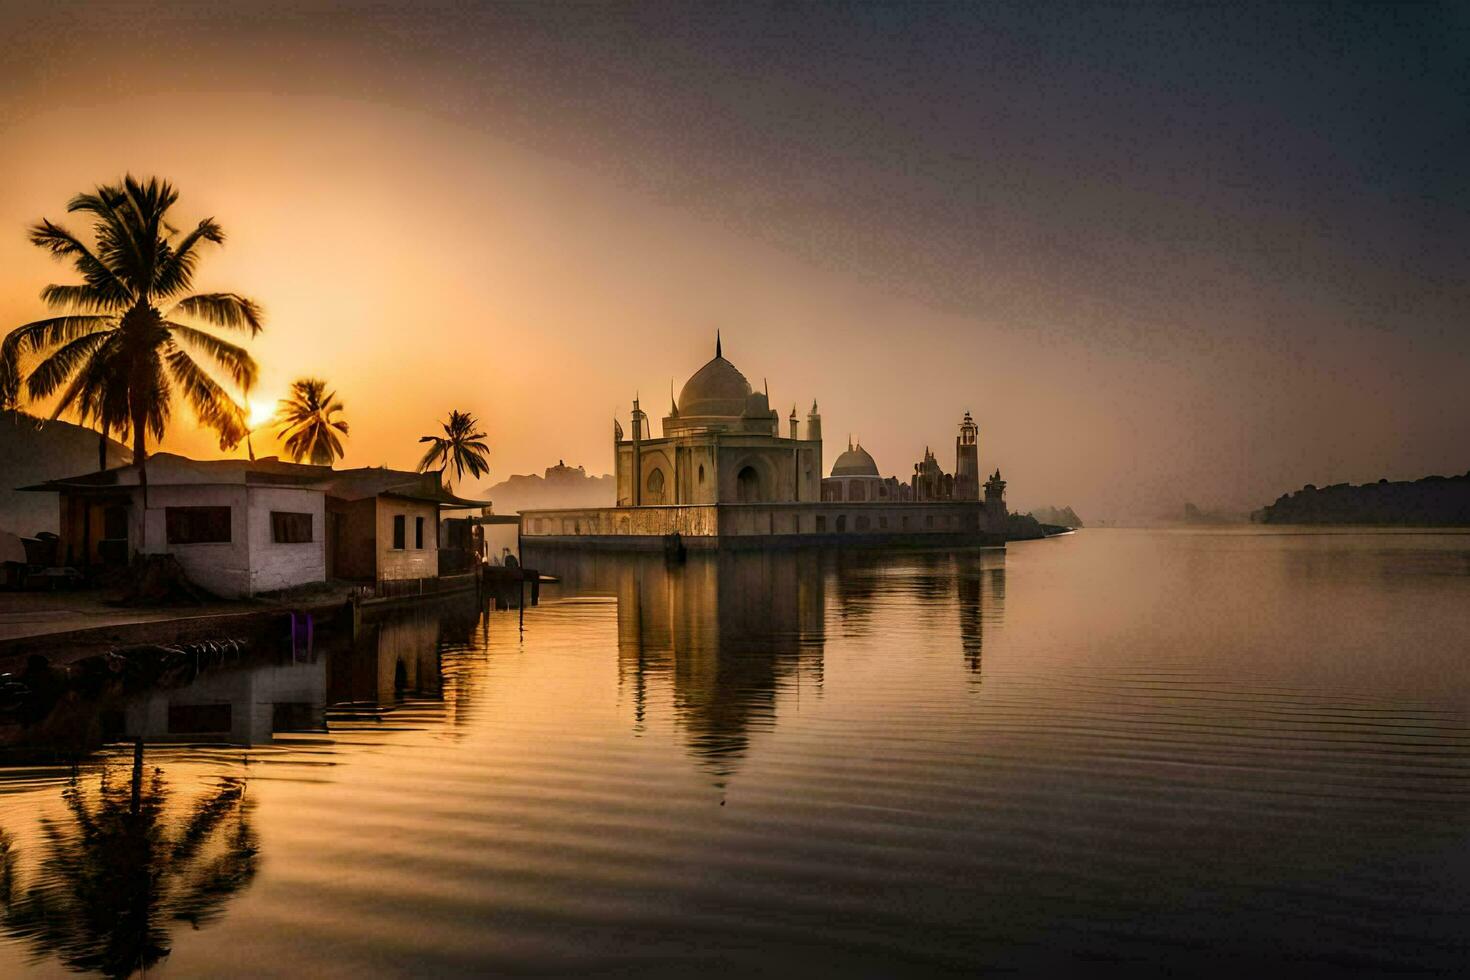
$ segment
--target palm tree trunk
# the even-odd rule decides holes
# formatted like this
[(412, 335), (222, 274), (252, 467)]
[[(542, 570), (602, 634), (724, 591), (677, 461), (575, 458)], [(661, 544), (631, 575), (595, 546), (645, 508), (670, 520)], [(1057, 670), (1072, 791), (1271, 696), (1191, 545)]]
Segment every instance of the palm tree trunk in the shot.
[[(140, 484), (143, 491), (143, 505), (146, 512), (148, 504), (148, 489), (146, 469), (146, 445), (145, 412), (140, 409), (135, 409), (133, 413), (133, 435), (134, 439), (133, 464), (138, 467)], [(143, 521), (147, 522), (145, 513)]]

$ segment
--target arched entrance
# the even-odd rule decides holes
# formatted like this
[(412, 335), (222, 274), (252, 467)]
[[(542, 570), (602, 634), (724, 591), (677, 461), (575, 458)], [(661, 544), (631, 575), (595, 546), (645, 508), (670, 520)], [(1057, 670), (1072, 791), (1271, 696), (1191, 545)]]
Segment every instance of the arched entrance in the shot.
[(761, 491), (759, 474), (753, 466), (746, 466), (737, 473), (737, 501), (742, 503), (757, 502), (761, 501)]
[(654, 468), (650, 473), (647, 479), (647, 504), (664, 504), (665, 477), (661, 468)]

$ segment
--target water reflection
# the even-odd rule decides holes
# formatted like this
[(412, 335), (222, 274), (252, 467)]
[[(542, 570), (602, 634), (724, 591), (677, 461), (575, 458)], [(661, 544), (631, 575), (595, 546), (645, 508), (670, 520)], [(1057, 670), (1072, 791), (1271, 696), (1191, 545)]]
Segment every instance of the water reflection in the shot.
[(777, 694), (788, 688), (807, 696), (821, 696), (829, 614), (847, 638), (871, 635), (876, 611), (893, 595), (916, 599), (920, 616), (943, 618), (952, 603), (958, 606), (958, 631), (965, 664), (975, 682), (980, 676), (985, 628), (999, 623), (1004, 607), (1004, 553), (993, 551), (907, 554), (901, 564), (888, 555), (866, 552), (774, 551), (691, 554), (685, 563), (667, 563), (661, 556), (543, 553), (532, 556), (542, 570), (562, 577), (564, 594), (616, 597), (620, 686), (629, 695), (634, 732), (646, 731), (651, 706), (667, 702), (691, 752), (722, 787), (735, 772), (755, 732), (776, 726)]
[(40, 840), (35, 855), (27, 855), (5, 830), (0, 828), (0, 922), (8, 934), (26, 944), (38, 960), (54, 956), (70, 969), (121, 977), (149, 968), (171, 952), (170, 927), (181, 922), (197, 929), (218, 918), (229, 898), (247, 886), (256, 874), (258, 846), (244, 779), (228, 777), (200, 793), (185, 807), (176, 801), (162, 768), (146, 769), (139, 742), (131, 779), (121, 779), (106, 765), (97, 776), (74, 776), (61, 792), (67, 814), (61, 818), (42, 816)]

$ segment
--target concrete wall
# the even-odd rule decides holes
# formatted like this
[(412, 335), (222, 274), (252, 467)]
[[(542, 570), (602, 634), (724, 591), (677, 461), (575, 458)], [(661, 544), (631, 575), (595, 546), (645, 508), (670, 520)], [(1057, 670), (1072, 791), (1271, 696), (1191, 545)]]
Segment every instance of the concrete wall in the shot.
[(712, 506), (631, 507), (522, 512), (522, 536), (582, 536), (586, 535), (661, 536), (675, 533), (695, 537), (714, 537), (718, 529), (717, 508)]
[[(195, 484), (149, 487), (147, 512), (142, 511), (142, 489), (133, 490), (133, 542), (141, 540), (144, 554), (173, 554), (191, 581), (222, 597), (235, 598), (326, 580), (324, 498), (320, 491), (231, 484), (219, 485)], [(216, 543), (168, 543), (165, 515), (168, 507), (227, 506), (231, 508), (231, 541)], [(272, 541), (271, 512), (276, 510), (312, 514), (313, 539), (310, 543), (279, 544)]]
[(825, 541), (864, 537), (893, 539), (908, 538), (993, 538), (983, 503), (970, 502), (939, 502), (935, 503), (791, 503), (639, 508), (597, 508), (551, 511), (529, 511), (522, 514), (522, 534), (529, 544), (538, 539), (650, 538), (679, 533), (686, 538), (731, 541), (775, 537), (808, 537)]
[[(133, 519), (142, 514), (142, 534), (131, 539), (143, 541), (142, 552), (146, 554), (173, 554), (191, 581), (221, 597), (234, 598), (249, 596), (251, 589), (249, 514), (246, 484), (223, 485), (192, 484), (186, 485), (150, 486), (148, 490), (148, 506), (145, 513), (141, 505), (143, 494), (141, 488), (134, 491)], [(197, 507), (201, 506), (227, 506), (231, 508), (231, 541), (222, 543), (170, 544), (167, 540), (165, 511), (169, 507)]]
[(333, 498), (327, 502), (328, 524), (328, 572), (333, 578), (375, 580), (377, 571), (377, 506), (375, 497), (348, 502)]
[[(249, 524), (249, 550), (252, 593), (268, 592), (326, 580), (326, 536), (324, 495), (319, 491), (306, 489), (248, 486)], [(273, 539), (271, 515), (273, 511), (311, 514), (312, 541), (304, 543), (275, 543)]]
[[(431, 503), (385, 497), (379, 497), (376, 505), (377, 567), (377, 580), (389, 580), (438, 577), (438, 507)], [(393, 519), (394, 515), (403, 515), (405, 519), (405, 548), (401, 550), (393, 549)], [(424, 519), (423, 549), (415, 548), (414, 521), (417, 516)]]

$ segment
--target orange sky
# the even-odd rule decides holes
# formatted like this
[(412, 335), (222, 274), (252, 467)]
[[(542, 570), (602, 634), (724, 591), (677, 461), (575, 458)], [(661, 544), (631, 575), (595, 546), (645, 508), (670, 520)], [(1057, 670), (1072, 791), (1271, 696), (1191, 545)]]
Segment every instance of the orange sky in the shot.
[[(40, 287), (71, 275), (25, 240), (25, 225), (43, 216), (61, 220), (70, 195), (128, 172), (169, 177), (182, 191), (178, 218), (217, 217), (231, 238), (201, 264), (199, 287), (237, 289), (265, 305), (268, 331), (251, 345), (262, 370), (258, 398), (280, 395), (295, 376), (320, 374), (337, 387), (353, 430), (345, 463), (412, 466), (423, 435), (453, 407), (479, 415), (493, 448), (491, 482), (566, 460), (596, 473), (611, 469), (610, 416), (626, 414), (635, 390), (655, 417), (667, 411), (668, 393), (710, 356), (717, 327), (729, 358), (785, 413), (821, 401), (830, 462), (852, 431), (889, 473), (905, 476), (928, 443), (950, 460), (956, 420), (968, 408), (982, 425), (981, 465), (1005, 470), (1013, 506), (1073, 504), (1084, 517), (1155, 516), (1183, 504), (1255, 507), (1300, 484), (1465, 471), (1470, 428), (1460, 400), (1470, 352), (1452, 325), (1463, 289), (1416, 310), (1414, 272), (1368, 299), (1334, 293), (1334, 283), (1373, 282), (1385, 269), (1287, 209), (1245, 210), (1246, 195), (1218, 183), (1199, 201), (1141, 179), (1064, 179), (1004, 163), (1021, 150), (992, 139), (988, 191), (929, 172), (927, 158), (803, 144), (804, 134), (760, 131), (777, 155), (712, 142), (751, 124), (722, 77), (709, 84), (711, 133), (679, 130), (617, 88), (645, 84), (608, 72), (621, 130), (594, 92), (569, 101), (554, 75), (516, 80), (494, 73), (497, 57), (545, 64), (547, 40), (531, 27), (476, 24), (485, 34), (460, 44), (451, 31), (342, 20), (321, 3), (294, 22), (281, 11), (240, 26), (158, 15), (129, 28), (152, 40), (188, 38), (151, 66), (47, 7), (0, 22), (36, 62), (8, 67), (0, 89), (0, 327), (41, 317)], [(165, 446), (202, 455), (213, 448), (182, 412)], [(894, 116), (873, 141), (924, 148), (932, 137)], [(1193, 242), (1146, 232), (1150, 220), (1193, 229)], [(898, 180), (917, 195), (904, 209), (876, 189)], [(787, 107), (820, 86), (764, 93)], [(1260, 255), (1281, 255), (1292, 271), (1261, 272)], [(946, 226), (945, 211), (968, 212), (964, 225)], [(686, 163), (709, 150), (708, 172)]]

